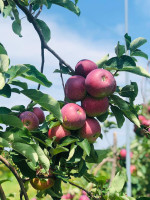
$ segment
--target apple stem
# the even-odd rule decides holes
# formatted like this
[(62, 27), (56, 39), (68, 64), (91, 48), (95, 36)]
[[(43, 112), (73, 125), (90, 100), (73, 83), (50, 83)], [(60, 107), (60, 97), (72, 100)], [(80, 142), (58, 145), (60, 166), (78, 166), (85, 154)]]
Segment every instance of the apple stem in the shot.
[(3, 189), (1, 185), (0, 186), (0, 196), (1, 200), (6, 200), (6, 197)]
[(23, 194), (25, 198), (25, 200), (29, 200), (28, 196), (25, 189), (23, 182), (21, 178), (14, 167), (3, 157), (0, 155), (0, 160), (6, 167), (10, 169), (11, 172), (13, 173), (17, 180), (20, 186), (21, 192)]

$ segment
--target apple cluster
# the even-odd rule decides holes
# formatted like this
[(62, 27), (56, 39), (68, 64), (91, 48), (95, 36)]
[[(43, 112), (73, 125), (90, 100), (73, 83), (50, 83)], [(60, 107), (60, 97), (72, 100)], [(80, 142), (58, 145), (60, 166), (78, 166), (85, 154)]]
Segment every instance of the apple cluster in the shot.
[(42, 109), (38, 107), (34, 107), (33, 110), (33, 112), (29, 111), (25, 111), (20, 114), (19, 117), (25, 127), (30, 131), (36, 130), (39, 126), (39, 124), (42, 124), (44, 122), (45, 118), (45, 117), (44, 113)]
[[(70, 77), (67, 81), (65, 85), (65, 98), (74, 103), (68, 103), (62, 107), (61, 111), (63, 119), (63, 123), (57, 126), (50, 129), (48, 133), (48, 137), (51, 138), (56, 135), (56, 141), (59, 141), (63, 137), (71, 135), (71, 131), (75, 130), (79, 137), (83, 138), (87, 138), (90, 143), (94, 143), (101, 133), (101, 128), (99, 122), (94, 118), (104, 114), (108, 110), (109, 104), (108, 96), (114, 93), (116, 89), (116, 81), (113, 75), (108, 71), (104, 69), (100, 69), (95, 63), (89, 60), (80, 60), (75, 67), (75, 75)], [(75, 102), (79, 102), (79, 106), (77, 103)]]

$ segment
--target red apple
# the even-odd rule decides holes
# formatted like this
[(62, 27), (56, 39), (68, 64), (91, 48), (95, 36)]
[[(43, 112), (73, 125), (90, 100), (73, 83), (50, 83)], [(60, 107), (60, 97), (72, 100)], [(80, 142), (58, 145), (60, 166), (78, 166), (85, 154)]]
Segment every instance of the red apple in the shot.
[(55, 180), (53, 178), (43, 179), (38, 178), (34, 178), (30, 180), (30, 182), (33, 188), (37, 190), (42, 190), (50, 188), (54, 185)]
[(19, 117), (21, 120), (23, 124), (28, 130), (33, 131), (31, 130), (36, 130), (37, 129), (39, 125), (39, 121), (37, 117), (34, 113), (29, 111), (26, 111), (24, 112), (19, 115)]
[(150, 125), (150, 120), (146, 119), (144, 120), (142, 120), (141, 124), (144, 126), (149, 127)]
[(116, 87), (116, 82), (114, 76), (108, 71), (104, 69), (96, 69), (92, 71), (87, 75), (87, 76), (85, 80), (86, 89), (89, 94), (94, 97), (100, 98), (105, 97), (110, 95), (115, 91)]
[(99, 123), (96, 119), (92, 118), (87, 118), (84, 125), (80, 130), (79, 128), (79, 136), (82, 138), (87, 138), (87, 139), (90, 143), (94, 143), (99, 136), (100, 136), (101, 132), (101, 128)]
[(149, 105), (147, 109), (148, 111), (150, 114), (150, 107)]
[(138, 115), (138, 118), (140, 122), (141, 122), (146, 119), (145, 116), (141, 115)]
[(132, 174), (134, 174), (137, 170), (137, 169), (135, 165), (131, 165), (130, 168), (131, 175)]
[(81, 76), (77, 75), (75, 76), (73, 76), (68, 79), (65, 85), (65, 91), (66, 97), (67, 97), (71, 100), (75, 101), (79, 101), (83, 99), (84, 98), (86, 94), (85, 83), (85, 78)]
[(82, 195), (87, 195), (87, 194), (83, 189), (82, 191)]
[(109, 104), (108, 98), (106, 97), (102, 99), (98, 99), (88, 96), (81, 102), (81, 105), (85, 111), (88, 116), (90, 117), (94, 117), (99, 116), (102, 114), (103, 114), (108, 110)]
[[(126, 149), (121, 149), (120, 151), (120, 155), (122, 159), (125, 159), (126, 157)], [(133, 152), (130, 152), (130, 158), (134, 157), (133, 156)]]
[(59, 125), (54, 127), (50, 129), (49, 129), (48, 133), (48, 137), (51, 138), (55, 136), (56, 136), (56, 141), (59, 142), (62, 137), (63, 139), (63, 137), (71, 135), (70, 131), (66, 129), (61, 125)]
[(98, 68), (98, 67), (93, 61), (85, 59), (84, 59), (80, 61), (79, 61), (75, 67), (75, 74), (80, 75), (84, 77), (85, 77), (93, 70)]
[(87, 195), (81, 195), (79, 199), (80, 200), (90, 200)]
[(42, 109), (38, 107), (34, 107), (33, 109), (33, 113), (37, 116), (39, 120), (39, 124), (43, 123), (45, 119), (45, 117), (44, 113)]
[(64, 195), (60, 198), (63, 200), (64, 199), (65, 200), (69, 199), (70, 200), (74, 198), (74, 195), (73, 195), (69, 193)]
[(61, 110), (62, 115), (63, 119), (63, 126), (68, 129), (71, 130), (76, 130), (81, 128), (85, 123), (86, 118), (86, 114), (84, 110), (78, 105), (74, 103), (69, 103), (64, 106), (63, 107)]

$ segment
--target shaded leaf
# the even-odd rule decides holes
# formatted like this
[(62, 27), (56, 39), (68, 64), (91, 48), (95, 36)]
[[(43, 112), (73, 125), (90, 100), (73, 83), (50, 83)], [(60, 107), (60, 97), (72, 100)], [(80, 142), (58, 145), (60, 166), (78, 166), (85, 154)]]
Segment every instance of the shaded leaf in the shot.
[(16, 66), (11, 66), (11, 68), (8, 68), (10, 69), (6, 72), (10, 75), (9, 80), (10, 78), (9, 82), (11, 83), (13, 81), (11, 80), (17, 77), (17, 76), (21, 76), (21, 75), (29, 70), (25, 65), (14, 65)]
[(8, 84), (4, 84), (6, 85), (0, 90), (0, 95), (5, 97), (10, 98), (11, 94), (11, 89), (9, 85)]
[(14, 22), (13, 20), (12, 26), (13, 32), (19, 36), (20, 37), (22, 37), (21, 32), (22, 29), (21, 24), (21, 20), (15, 20)]
[(0, 146), (5, 147), (10, 147), (9, 143), (8, 142), (8, 141), (3, 138), (0, 137)]
[(50, 30), (46, 23), (43, 21), (39, 19), (36, 19), (36, 21), (43, 35), (46, 42), (48, 42), (50, 40), (51, 36)]
[(121, 128), (125, 120), (124, 116), (121, 110), (116, 106), (111, 105), (111, 109), (115, 117), (117, 122), (118, 128)]
[(56, 147), (55, 149), (53, 148), (50, 149), (50, 152), (52, 156), (56, 155), (60, 153), (70, 151), (68, 149), (64, 147), (58, 147), (60, 146)]
[(14, 85), (22, 88), (23, 89), (28, 89), (28, 86), (26, 82), (24, 82), (17, 80), (13, 80), (9, 83), (12, 85)]
[(6, 114), (0, 114), (0, 123), (11, 126), (19, 128), (23, 128), (23, 124), (19, 118), (15, 116)]
[(127, 33), (123, 36), (125, 37), (126, 47), (128, 51), (130, 48), (131, 38)]
[(134, 50), (136, 51), (131, 52), (131, 56), (139, 56), (144, 58), (148, 60), (148, 55), (140, 50), (138, 49)]
[(7, 52), (3, 45), (0, 43), (0, 54), (4, 54), (7, 55)]
[(6, 107), (0, 107), (0, 114), (8, 114), (12, 111), (8, 108)]
[(117, 57), (121, 57), (125, 52), (125, 46), (124, 45), (120, 45), (118, 41), (117, 47), (116, 45), (115, 50), (115, 52), (117, 56)]
[(88, 156), (90, 155), (91, 148), (90, 144), (87, 139), (82, 140), (84, 141), (78, 142), (76, 143), (85, 151)]

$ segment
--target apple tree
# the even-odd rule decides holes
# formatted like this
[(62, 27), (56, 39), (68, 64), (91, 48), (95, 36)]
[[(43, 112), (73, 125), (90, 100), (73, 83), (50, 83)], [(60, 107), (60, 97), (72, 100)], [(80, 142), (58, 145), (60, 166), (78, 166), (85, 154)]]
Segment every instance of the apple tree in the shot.
[[(31, 64), (18, 64), (11, 66), (11, 62), (6, 50), (1, 41), (0, 48), (0, 95), (10, 99), (13, 93), (22, 94), (30, 99), (30, 103), (26, 106), (22, 104), (13, 106), (12, 108), (4, 107), (0, 107), (0, 121), (1, 125), (0, 136), (0, 143), (1, 151), (0, 160), (6, 167), (10, 169), (16, 178), (20, 187), (20, 199), (28, 200), (28, 193), (24, 185), (29, 184), (37, 190), (37, 197), (43, 199), (47, 194), (54, 200), (61, 199), (63, 194), (61, 184), (62, 182), (67, 183), (85, 191), (87, 195), (90, 199), (103, 199), (107, 200), (112, 199), (126, 200), (135, 199), (127, 196), (122, 190), (126, 180), (126, 175), (125, 170), (119, 171), (109, 185), (106, 176), (102, 180), (90, 173), (89, 166), (102, 161), (105, 157), (105, 151), (94, 149), (94, 143), (99, 136), (102, 140), (101, 126), (104, 121), (113, 115), (116, 119), (118, 128), (121, 128), (126, 118), (127, 118), (138, 127), (143, 129), (145, 134), (149, 134), (148, 127), (142, 127), (138, 118), (139, 105), (134, 105), (134, 101), (138, 93), (138, 87), (136, 82), (132, 82), (122, 88), (117, 85), (115, 78), (124, 72), (128, 72), (133, 73), (139, 76), (150, 78), (150, 74), (143, 68), (138, 66), (136, 57), (140, 56), (148, 59), (147, 55), (139, 49), (147, 40), (141, 37), (132, 41), (128, 34), (125, 35), (125, 45), (117, 44), (115, 51), (116, 56), (111, 58), (107, 55), (101, 59), (96, 63), (87, 59), (77, 63), (75, 69), (65, 62), (48, 44), (50, 37), (50, 30), (46, 23), (39, 18), (44, 9), (49, 9), (55, 4), (71, 11), (77, 15), (80, 15), (80, 10), (77, 5), (78, 0), (73, 1), (69, 0), (45, 0), (41, 1), (37, 0), (0, 0), (0, 5), (1, 17), (10, 17), (12, 21), (12, 28), (15, 34), (21, 37), (21, 27), (20, 11), (26, 16), (28, 22), (31, 23), (37, 34), (41, 43), (41, 69), (39, 72), (36, 67)], [(44, 70), (45, 50), (58, 59), (58, 67), (54, 72), (61, 76), (61, 84), (64, 90), (64, 98), (57, 101), (51, 96), (41, 91), (39, 86), (52, 87), (52, 82), (44, 75)], [(87, 191), (84, 186), (75, 183), (75, 178), (80, 179), (84, 179), (85, 183), (91, 183), (94, 185), (91, 189)], [(30, 84), (27, 84), (26, 79), (38, 83), (37, 89), (30, 88)], [(2, 200), (6, 199), (5, 193), (0, 184), (0, 195)], [(71, 75), (65, 85), (63, 77), (64, 74)], [(128, 97), (129, 101), (124, 100), (124, 97)], [(130, 54), (126, 55), (127, 50)]]

